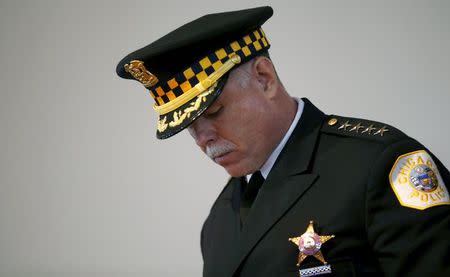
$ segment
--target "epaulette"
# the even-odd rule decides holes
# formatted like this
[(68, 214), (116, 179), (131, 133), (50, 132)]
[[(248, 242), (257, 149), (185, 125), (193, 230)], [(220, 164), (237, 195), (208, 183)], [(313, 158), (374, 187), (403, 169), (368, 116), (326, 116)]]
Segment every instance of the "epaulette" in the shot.
[(382, 143), (390, 143), (408, 137), (403, 132), (394, 127), (384, 123), (370, 120), (355, 118), (338, 116), (334, 115), (329, 115), (324, 122), (322, 126), (321, 132), (342, 136), (359, 138), (378, 141)]

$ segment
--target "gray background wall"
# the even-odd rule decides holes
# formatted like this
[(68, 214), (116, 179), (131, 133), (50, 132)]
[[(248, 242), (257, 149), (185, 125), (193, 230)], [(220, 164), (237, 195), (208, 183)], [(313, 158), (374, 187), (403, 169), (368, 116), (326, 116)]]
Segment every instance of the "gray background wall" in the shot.
[(155, 136), (156, 117), (153, 111), (151, 98), (139, 83), (120, 79), (114, 74), (116, 63), (130, 51), (147, 44), (184, 23), (207, 13), (271, 4), (276, 12), (264, 28), (273, 46), (271, 53), (283, 82), (292, 95), (308, 97), (325, 112), (380, 120), (397, 126), (429, 147), (448, 167), (450, 163), (449, 133), (450, 43), (450, 1), (271, 1), (118, 1), (4, 1), (0, 1), (0, 84), (0, 276), (200, 276), (202, 263), (199, 246), (199, 231), (211, 205), (227, 180), (227, 173), (202, 155), (188, 135), (183, 133), (167, 141), (156, 141)]

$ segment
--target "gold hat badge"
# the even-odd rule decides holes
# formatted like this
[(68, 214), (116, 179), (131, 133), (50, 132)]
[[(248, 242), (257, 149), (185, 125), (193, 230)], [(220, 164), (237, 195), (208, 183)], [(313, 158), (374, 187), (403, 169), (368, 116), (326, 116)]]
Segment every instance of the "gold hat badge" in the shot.
[(129, 63), (130, 64), (125, 64), (124, 67), (126, 72), (130, 73), (135, 79), (139, 81), (146, 87), (150, 87), (154, 85), (158, 82), (158, 78), (144, 67), (144, 61), (134, 60)]
[(319, 235), (315, 233), (313, 225), (313, 221), (310, 221), (306, 231), (300, 237), (289, 238), (289, 240), (297, 245), (299, 250), (299, 253), (297, 265), (298, 267), (307, 256), (313, 256), (324, 264), (327, 264), (321, 252), (321, 246), (326, 242), (332, 238), (334, 238), (334, 235)]

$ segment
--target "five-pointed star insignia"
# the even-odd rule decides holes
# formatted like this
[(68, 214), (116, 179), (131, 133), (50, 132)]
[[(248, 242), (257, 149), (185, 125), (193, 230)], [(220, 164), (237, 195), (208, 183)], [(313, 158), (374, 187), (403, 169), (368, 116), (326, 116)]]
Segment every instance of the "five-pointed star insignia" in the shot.
[(338, 130), (345, 129), (343, 130), (347, 131), (347, 128), (352, 126), (353, 125), (348, 122), (350, 121), (347, 121), (339, 127)]
[(300, 237), (289, 238), (289, 240), (297, 245), (299, 250), (299, 253), (297, 265), (298, 267), (307, 256), (313, 256), (324, 264), (327, 264), (320, 250), (322, 245), (323, 244), (332, 238), (334, 238), (334, 235), (319, 235), (315, 233), (313, 225), (313, 221), (310, 221), (306, 231)]

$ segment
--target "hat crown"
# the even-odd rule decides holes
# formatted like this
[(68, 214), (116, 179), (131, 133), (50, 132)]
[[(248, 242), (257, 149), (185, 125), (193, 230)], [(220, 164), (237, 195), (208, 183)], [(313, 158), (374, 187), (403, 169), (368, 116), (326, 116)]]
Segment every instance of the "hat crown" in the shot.
[(128, 55), (119, 62), (116, 69), (118, 75), (123, 78), (136, 80), (142, 83), (148, 89), (150, 94), (155, 101), (154, 109), (158, 112), (157, 137), (161, 139), (167, 138), (177, 133), (187, 127), (207, 109), (219, 95), (225, 85), (228, 74), (237, 64), (243, 63), (266, 51), (270, 46), (261, 26), (273, 13), (272, 7), (261, 7), (250, 9), (205, 15), (178, 28), (150, 44)]
[(200, 57), (205, 56), (212, 50), (220, 47), (260, 27), (265, 21), (271, 17), (273, 13), (273, 9), (268, 6), (205, 15), (197, 19), (187, 23), (165, 35), (148, 45), (129, 54), (120, 61), (116, 68), (116, 72), (120, 77), (128, 79), (134, 79), (134, 77), (124, 70), (124, 65), (133, 60), (138, 60), (143, 61), (146, 67), (161, 80), (166, 79), (171, 77), (182, 68), (194, 62)]

